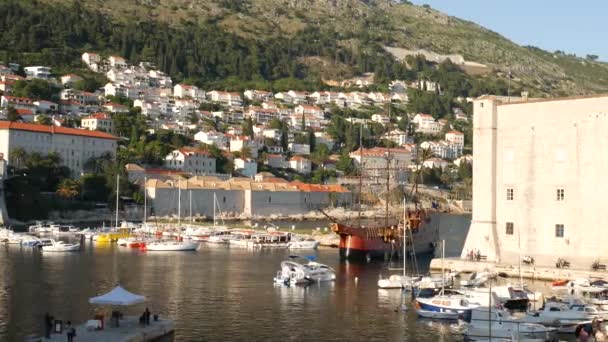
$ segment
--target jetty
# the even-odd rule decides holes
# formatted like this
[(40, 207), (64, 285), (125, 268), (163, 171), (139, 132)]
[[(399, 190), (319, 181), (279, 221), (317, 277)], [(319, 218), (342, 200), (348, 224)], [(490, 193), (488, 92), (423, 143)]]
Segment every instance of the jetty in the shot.
[[(521, 278), (551, 281), (561, 279), (571, 279), (584, 278), (589, 279), (596, 278), (603, 279), (608, 277), (608, 272), (599, 270), (595, 271), (590, 269), (570, 268), (562, 268), (528, 265), (521, 264)], [(445, 258), (443, 261), (443, 267), (452, 271), (465, 272), (476, 272), (489, 271), (506, 274), (510, 277), (520, 277), (520, 266), (516, 264), (498, 264), (492, 261), (475, 261), (459, 258)], [(430, 270), (442, 270), (442, 260), (436, 258), (431, 261)]]
[[(106, 327), (101, 330), (97, 330), (89, 328), (86, 323), (75, 326), (76, 332), (75, 340), (81, 342), (134, 342), (157, 341), (173, 341), (174, 335), (174, 322), (170, 320), (158, 319), (158, 321), (152, 320), (149, 325), (142, 325), (139, 321), (139, 317), (133, 316), (126, 316), (121, 319), (118, 327)], [(41, 338), (31, 339), (28, 341), (35, 341), (66, 342), (68, 333), (64, 330), (62, 334), (55, 333), (50, 335), (50, 339)]]

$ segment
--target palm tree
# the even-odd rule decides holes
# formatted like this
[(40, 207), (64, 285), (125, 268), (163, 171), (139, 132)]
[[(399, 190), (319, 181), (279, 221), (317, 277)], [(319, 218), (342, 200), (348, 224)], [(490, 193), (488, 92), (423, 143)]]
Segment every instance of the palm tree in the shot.
[(26, 160), (28, 156), (27, 152), (22, 148), (20, 147), (16, 147), (11, 150), (9, 160), (10, 158), (9, 163), (14, 164), (15, 169), (21, 169), (25, 163)]

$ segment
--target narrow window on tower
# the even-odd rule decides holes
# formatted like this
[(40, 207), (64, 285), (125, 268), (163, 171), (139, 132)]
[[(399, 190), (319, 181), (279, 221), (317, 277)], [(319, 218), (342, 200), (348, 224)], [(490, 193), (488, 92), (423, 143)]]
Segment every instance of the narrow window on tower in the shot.
[(514, 223), (512, 222), (506, 222), (506, 234), (509, 235), (513, 235), (514, 231)]
[(514, 199), (514, 189), (510, 188), (508, 188), (507, 191), (507, 200), (509, 201), (513, 201)]
[(563, 189), (557, 189), (556, 196), (556, 200), (559, 201), (564, 201), (565, 197), (565, 190)]
[(555, 227), (555, 236), (559, 238), (563, 238), (564, 236), (564, 225), (562, 224), (556, 224)]

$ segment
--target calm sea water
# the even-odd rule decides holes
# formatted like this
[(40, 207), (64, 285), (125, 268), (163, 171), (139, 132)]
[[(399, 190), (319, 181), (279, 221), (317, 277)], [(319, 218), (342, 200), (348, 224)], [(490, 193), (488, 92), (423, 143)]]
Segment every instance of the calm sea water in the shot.
[[(396, 312), (397, 307), (404, 301), (411, 308), (409, 295), (402, 296), (401, 290), (378, 290), (376, 283), (381, 274), (386, 274), (386, 263), (357, 264), (340, 261), (337, 249), (328, 248), (305, 254), (315, 254), (320, 262), (330, 265), (338, 272), (336, 282), (302, 287), (274, 286), (272, 279), (282, 262), (289, 255), (287, 250), (251, 250), (204, 244), (198, 252), (142, 252), (112, 245), (87, 243), (83, 251), (76, 253), (42, 253), (36, 250), (10, 245), (0, 245), (0, 340), (21, 340), (25, 335), (42, 333), (43, 317), (47, 311), (57, 318), (80, 323), (93, 316), (96, 308), (88, 303), (88, 298), (106, 292), (118, 282), (131, 292), (146, 295), (148, 303), (127, 308), (124, 313), (138, 315), (148, 306), (152, 312), (176, 320), (176, 340), (183, 341), (437, 341), (460, 340), (448, 332), (446, 325), (418, 320), (414, 312)], [(465, 231), (446, 230), (442, 233), (455, 241), (464, 239)], [(430, 256), (419, 258), (422, 269), (428, 268)], [(459, 243), (453, 242), (451, 253), (458, 253)]]

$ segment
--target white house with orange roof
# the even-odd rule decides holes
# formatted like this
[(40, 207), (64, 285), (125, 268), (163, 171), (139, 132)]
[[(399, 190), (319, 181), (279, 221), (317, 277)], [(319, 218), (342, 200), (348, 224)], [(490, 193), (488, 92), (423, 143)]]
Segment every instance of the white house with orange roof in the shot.
[(427, 134), (439, 134), (441, 130), (439, 123), (435, 120), (433, 116), (429, 114), (420, 113), (416, 114), (412, 120), (412, 123), (416, 124), (416, 132), (419, 132)]
[(312, 164), (310, 160), (304, 157), (300, 156), (294, 156), (289, 159), (289, 168), (290, 168), (302, 174), (310, 174), (312, 170)]
[(216, 173), (216, 160), (209, 152), (190, 147), (182, 147), (171, 152), (165, 157), (164, 166), (167, 168), (191, 173), (195, 175), (207, 175)]
[[(315, 116), (309, 115), (299, 115), (295, 114), (288, 117), (288, 121), (291, 127), (297, 130), (302, 130), (306, 128), (318, 129), (322, 128), (323, 121)], [(303, 119), (302, 116), (304, 116), (304, 122), (305, 128), (302, 127), (302, 123)]]
[(0, 152), (8, 162), (12, 163), (11, 153), (17, 146), (29, 153), (37, 152), (45, 156), (52, 152), (58, 153), (64, 166), (69, 168), (73, 176), (78, 177), (83, 171), (83, 167), (87, 160), (109, 154), (113, 157), (116, 155), (116, 137), (106, 133), (72, 128), (4, 121), (0, 121)]
[(244, 158), (235, 158), (234, 161), (234, 166), (235, 172), (239, 173), (246, 177), (253, 178), (257, 173), (257, 163), (255, 160), (248, 158), (242, 159)]
[(112, 134), (114, 133), (114, 124), (112, 119), (110, 115), (106, 113), (98, 112), (100, 113), (95, 113), (85, 117), (81, 119), (81, 127), (84, 129), (93, 130), (97, 130), (105, 132)]
[(83, 78), (81, 76), (74, 74), (68, 74), (61, 76), (60, 80), (62, 85), (67, 86), (71, 86), (77, 82), (82, 81), (83, 81)]
[(188, 97), (195, 100), (201, 100), (205, 98), (205, 92), (199, 88), (193, 85), (178, 84), (173, 87), (173, 96), (177, 98), (186, 98)]
[(12, 92), (13, 84), (14, 86), (14, 81), (6, 80), (8, 81), (0, 81), (0, 91), (1, 91), (6, 94), (10, 94)]
[(445, 139), (446, 141), (461, 147), (462, 149), (464, 146), (464, 134), (461, 132), (454, 130), (453, 131), (447, 132), (445, 135)]
[(405, 145), (405, 144), (409, 143), (411, 139), (409, 138), (407, 133), (399, 129), (394, 129), (384, 134), (382, 138), (385, 139), (392, 141), (399, 146)]
[(27, 98), (18, 97), (6, 95), (3, 95), (0, 99), (0, 107), (4, 108), (13, 107), (17, 109), (28, 109), (34, 111), (38, 108), (34, 103), (34, 100)]
[(287, 163), (286, 159), (283, 155), (279, 154), (270, 154), (270, 153), (266, 155), (266, 160), (264, 161), (265, 165), (268, 165), (269, 167), (276, 168), (285, 168)]
[(375, 122), (379, 123), (383, 125), (386, 125), (390, 123), (390, 119), (387, 115), (379, 114), (373, 114), (371, 118), (372, 121)]
[(99, 67), (99, 65), (101, 62), (101, 56), (98, 54), (90, 52), (86, 52), (82, 54), (81, 59), (88, 67), (94, 71), (98, 71)]
[(214, 131), (200, 131), (194, 135), (194, 140), (207, 145), (213, 145), (223, 150), (228, 150), (228, 139), (223, 133)]
[(307, 103), (309, 94), (308, 92), (300, 91), (289, 90), (287, 93), (291, 99), (291, 103), (296, 104), (300, 104)]
[(259, 107), (250, 106), (244, 111), (244, 116), (251, 118), (255, 122), (263, 124), (268, 123), (274, 119), (280, 119), (281, 115), (277, 109), (266, 109)]
[(120, 56), (110, 56), (108, 59), (108, 60), (110, 67), (119, 69), (126, 68), (128, 65), (125, 59), (126, 58), (124, 58)]
[(300, 115), (311, 115), (319, 119), (323, 119), (324, 117), (324, 111), (320, 108), (316, 106), (304, 104), (302, 104), (295, 107), (294, 113)]
[(273, 93), (271, 92), (259, 90), (245, 90), (244, 95), (248, 100), (255, 101), (259, 101), (263, 102), (271, 100), (273, 97)]
[(233, 106), (237, 107), (242, 105), (242, 98), (240, 94), (235, 92), (230, 92), (214, 90), (208, 93), (211, 101), (216, 102), (229, 106)]
[(42, 100), (38, 100), (33, 102), (36, 107), (36, 111), (40, 113), (54, 113), (58, 112), (60, 106), (56, 103), (51, 101)]
[(354, 151), (349, 154), (350, 158), (354, 160), (356, 166), (361, 168), (361, 165), (365, 175), (372, 177), (386, 177), (387, 165), (389, 165), (391, 177), (400, 181), (405, 180), (407, 175), (407, 170), (412, 160), (410, 149), (398, 148), (391, 148), (375, 147), (367, 149), (365, 148)]
[(250, 150), (250, 154), (252, 158), (257, 158), (258, 154), (259, 145), (256, 141), (247, 136), (239, 135), (230, 137), (229, 148), (230, 152), (240, 152), (245, 146)]
[(130, 110), (129, 109), (128, 107), (117, 103), (110, 102), (105, 104), (102, 107), (106, 110), (112, 113), (126, 113)]

